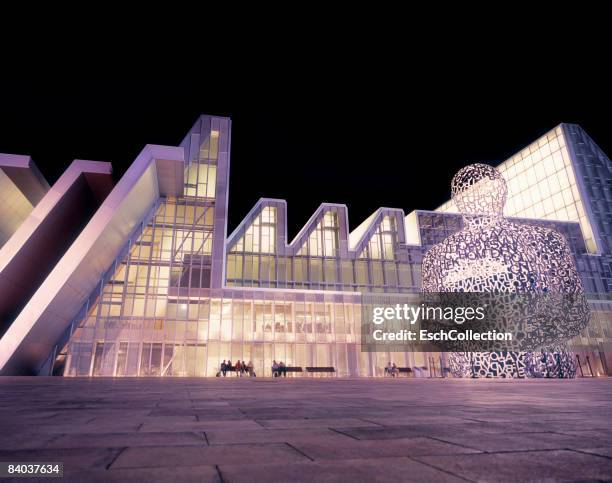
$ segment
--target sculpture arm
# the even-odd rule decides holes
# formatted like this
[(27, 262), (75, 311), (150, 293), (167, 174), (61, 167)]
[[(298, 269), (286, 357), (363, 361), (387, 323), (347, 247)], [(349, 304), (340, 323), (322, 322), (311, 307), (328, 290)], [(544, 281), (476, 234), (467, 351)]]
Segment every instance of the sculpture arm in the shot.
[(541, 338), (542, 345), (551, 345), (569, 340), (579, 334), (588, 324), (590, 317), (590, 311), (586, 295), (584, 293), (582, 282), (575, 266), (573, 257), (566, 240), (561, 234), (553, 230), (547, 230), (543, 235), (542, 246), (540, 252), (542, 266), (546, 267), (546, 277), (547, 295), (540, 296), (538, 311), (533, 320), (537, 335), (536, 339)]
[(559, 233), (550, 229), (546, 235), (545, 250), (550, 258), (546, 261), (548, 265), (547, 276), (552, 291), (562, 293), (583, 293), (583, 285), (575, 265), (572, 253), (565, 238)]

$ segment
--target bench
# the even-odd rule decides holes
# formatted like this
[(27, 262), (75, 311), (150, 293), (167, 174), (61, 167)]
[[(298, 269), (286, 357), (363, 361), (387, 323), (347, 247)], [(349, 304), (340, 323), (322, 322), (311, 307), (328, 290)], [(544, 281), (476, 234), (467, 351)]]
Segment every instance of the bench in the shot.
[[(397, 371), (397, 375), (401, 375), (399, 374), (405, 373), (407, 377), (413, 372), (411, 367), (397, 367), (397, 365), (394, 369)], [(393, 368), (391, 368), (385, 367), (384, 370), (384, 376), (394, 377), (393, 371)]]
[(335, 374), (336, 372), (334, 367), (306, 367), (306, 372), (311, 374), (316, 373), (320, 373)]
[[(236, 367), (234, 366), (226, 366), (225, 371), (228, 372), (236, 372)], [(246, 373), (248, 373), (248, 369), (246, 368), (242, 368), (244, 369), (240, 369)], [(222, 372), (221, 370), (220, 372)]]
[(273, 377), (281, 377), (285, 374), (282, 373), (302, 373), (303, 371), (302, 367), (292, 366), (285, 366), (284, 368), (280, 368), (276, 371), (277, 375), (275, 376), (273, 370)]

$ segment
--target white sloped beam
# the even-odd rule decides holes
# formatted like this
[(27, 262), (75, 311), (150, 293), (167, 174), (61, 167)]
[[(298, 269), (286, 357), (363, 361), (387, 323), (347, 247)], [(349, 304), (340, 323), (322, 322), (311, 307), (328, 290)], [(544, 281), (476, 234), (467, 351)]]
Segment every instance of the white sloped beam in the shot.
[(49, 185), (29, 156), (0, 153), (0, 247), (4, 244), (17, 229), (49, 189)]
[[(0, 340), (0, 374), (19, 374), (36, 372), (96, 286), (102, 276), (117, 256), (133, 230), (143, 218), (159, 196), (177, 196), (182, 194), (183, 184), (184, 148), (147, 145), (108, 196), (75, 241), (48, 276)], [(163, 172), (162, 184), (158, 181)]]

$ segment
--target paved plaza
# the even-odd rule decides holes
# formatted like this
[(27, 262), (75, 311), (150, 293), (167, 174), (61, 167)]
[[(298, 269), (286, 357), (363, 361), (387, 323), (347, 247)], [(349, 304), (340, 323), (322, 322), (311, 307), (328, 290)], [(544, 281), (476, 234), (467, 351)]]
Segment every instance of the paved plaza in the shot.
[(0, 461), (63, 461), (65, 477), (62, 481), (123, 481), (274, 482), (443, 481), (612, 480), (612, 379), (545, 380), (367, 379), (306, 378), (268, 379), (231, 379), (143, 379), (0, 378)]

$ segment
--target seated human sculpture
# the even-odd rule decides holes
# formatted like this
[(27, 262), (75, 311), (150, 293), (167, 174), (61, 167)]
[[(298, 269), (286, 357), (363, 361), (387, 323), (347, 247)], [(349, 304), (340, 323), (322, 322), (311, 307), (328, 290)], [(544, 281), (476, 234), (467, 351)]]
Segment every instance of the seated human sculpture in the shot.
[[(452, 198), (463, 217), (463, 228), (429, 250), (423, 260), (423, 292), (474, 292), (494, 294), (538, 294), (535, 305), (524, 326), (521, 348), (514, 351), (466, 352), (449, 353), (449, 365), (453, 375), (467, 377), (539, 377), (544, 375), (558, 377), (573, 377), (575, 370), (572, 354), (567, 350), (567, 341), (580, 333), (589, 321), (589, 309), (571, 252), (564, 237), (555, 230), (531, 224), (516, 223), (504, 217), (503, 211), (507, 195), (506, 181), (498, 170), (485, 164), (472, 164), (460, 170), (451, 181)], [(512, 315), (515, 308), (509, 296), (506, 319), (514, 323)]]

